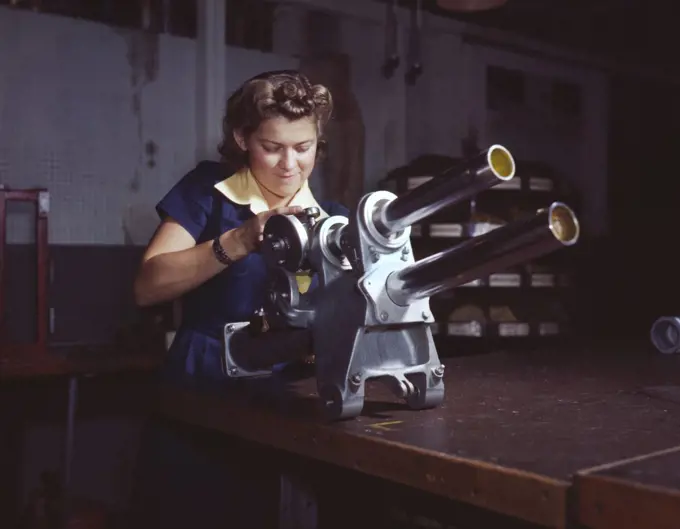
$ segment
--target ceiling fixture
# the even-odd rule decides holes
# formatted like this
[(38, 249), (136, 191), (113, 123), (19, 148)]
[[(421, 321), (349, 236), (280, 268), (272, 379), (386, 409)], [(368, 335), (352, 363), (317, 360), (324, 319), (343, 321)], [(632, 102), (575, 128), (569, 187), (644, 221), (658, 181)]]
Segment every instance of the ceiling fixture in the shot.
[(471, 12), (487, 10), (501, 7), (507, 3), (507, 0), (436, 0), (438, 7), (451, 11), (462, 12)]

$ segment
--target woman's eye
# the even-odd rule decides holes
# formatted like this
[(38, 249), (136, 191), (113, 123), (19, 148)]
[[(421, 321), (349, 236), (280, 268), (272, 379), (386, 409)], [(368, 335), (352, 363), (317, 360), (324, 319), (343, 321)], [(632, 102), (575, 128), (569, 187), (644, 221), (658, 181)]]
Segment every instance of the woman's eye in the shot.
[(278, 147), (276, 146), (264, 145), (263, 147), (265, 151), (270, 153), (274, 153), (278, 151)]

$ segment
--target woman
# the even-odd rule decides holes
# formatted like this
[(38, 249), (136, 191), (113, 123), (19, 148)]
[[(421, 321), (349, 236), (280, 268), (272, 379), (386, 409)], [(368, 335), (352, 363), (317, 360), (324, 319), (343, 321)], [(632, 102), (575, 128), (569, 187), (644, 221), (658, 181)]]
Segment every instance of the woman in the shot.
[[(266, 267), (258, 248), (267, 219), (274, 214), (292, 214), (311, 206), (320, 207), (322, 215), (347, 214), (347, 210), (336, 203), (317, 203), (308, 185), (308, 179), (323, 148), (323, 132), (332, 112), (332, 96), (325, 87), (311, 84), (306, 77), (295, 71), (276, 71), (262, 74), (246, 82), (229, 98), (223, 122), (223, 141), (219, 148), (222, 162), (201, 162), (175, 185), (156, 207), (162, 222), (150, 242), (134, 285), (135, 296), (139, 305), (146, 306), (183, 298), (182, 321), (168, 354), (165, 373), (171, 376), (188, 377), (200, 384), (224, 381), (220, 360), (223, 349), (222, 334), (226, 322), (247, 321), (263, 303)], [(252, 495), (258, 494), (259, 482), (250, 480), (251, 489), (233, 467), (206, 457), (208, 446), (215, 443), (177, 426), (154, 421), (141, 452), (132, 522), (151, 527), (240, 527), (236, 519), (242, 505), (254, 505)], [(250, 525), (261, 511), (248, 509), (246, 519)], [(224, 525), (227, 512), (233, 524)]]
[[(346, 214), (346, 210), (335, 203), (317, 204), (308, 185), (308, 179), (323, 148), (322, 134), (332, 112), (332, 98), (328, 90), (321, 85), (312, 86), (307, 78), (293, 70), (266, 73), (249, 80), (229, 98), (223, 123), (222, 162), (203, 162), (181, 179), (156, 207), (162, 222), (149, 245), (135, 283), (135, 296), (139, 305), (145, 306), (183, 297), (183, 320), (170, 349), (168, 366), (171, 372), (221, 379), (220, 355), (223, 347), (221, 337), (225, 323), (249, 320), (255, 310), (262, 306), (266, 271), (264, 262), (257, 250), (266, 220), (273, 214), (292, 214), (310, 206), (318, 206), (326, 215)], [(239, 169), (230, 175), (229, 166)]]

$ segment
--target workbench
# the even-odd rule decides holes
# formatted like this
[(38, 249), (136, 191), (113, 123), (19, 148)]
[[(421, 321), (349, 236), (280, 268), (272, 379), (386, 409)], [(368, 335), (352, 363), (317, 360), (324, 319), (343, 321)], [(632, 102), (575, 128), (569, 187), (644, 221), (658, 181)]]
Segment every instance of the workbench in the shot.
[(71, 376), (88, 376), (129, 372), (150, 372), (156, 370), (162, 363), (162, 355), (157, 353), (151, 354), (143, 354), (118, 350), (110, 348), (58, 347), (49, 349), (43, 353), (29, 352), (22, 352), (10, 354), (0, 354), (0, 381), (14, 381), (43, 379), (48, 377)]
[[(415, 412), (407, 409), (379, 384), (369, 385), (364, 413), (358, 419), (326, 424), (318, 408), (314, 378), (283, 374), (270, 379), (241, 381), (208, 388), (188, 382), (185, 386), (160, 386), (152, 408), (167, 418), (252, 442), (285, 455), (297, 464), (302, 461), (327, 471), (344, 472), (343, 485), (354, 484), (375, 503), (380, 487), (389, 489), (393, 502), (408, 504), (417, 496), (441, 505), (465, 506), (518, 521), (516, 527), (566, 527), (573, 522), (589, 529), (665, 529), (675, 527), (680, 516), (680, 376), (680, 356), (660, 355), (644, 344), (606, 344), (524, 352), (498, 353), (445, 359), (446, 400), (440, 408)], [(108, 392), (117, 377), (89, 378), (93, 375), (153, 372), (162, 360), (159, 355), (120, 354), (114, 351), (50, 352), (48, 357), (31, 356), (0, 359), (0, 378), (5, 386), (24, 380), (92, 380), (90, 391)], [(73, 402), (66, 415), (66, 483), (75, 407)], [(130, 397), (130, 408), (140, 405), (139, 396)], [(100, 409), (105, 399), (91, 398)]]
[[(114, 347), (63, 346), (50, 348), (41, 352), (36, 348), (13, 348), (5, 347), (0, 350), (0, 412), (3, 435), (0, 440), (4, 458), (0, 461), (3, 471), (0, 477), (0, 524), (12, 526), (18, 522), (20, 502), (20, 479), (23, 435), (27, 422), (38, 420), (49, 422), (62, 419), (64, 424), (64, 442), (61, 468), (62, 478), (61, 485), (68, 491), (74, 452), (75, 425), (78, 419), (110, 414), (143, 417), (149, 414), (155, 388), (153, 374), (163, 362), (163, 351), (121, 351)], [(83, 505), (71, 506), (76, 517)], [(88, 504), (87, 509), (92, 510), (92, 505)]]
[[(526, 352), (503, 352), (445, 359), (446, 400), (439, 408), (412, 412), (379, 385), (369, 385), (364, 413), (356, 419), (326, 424), (318, 407), (314, 379), (280, 375), (267, 379), (238, 381), (215, 388), (171, 386), (161, 387), (156, 410), (167, 418), (248, 440), (311, 462), (343, 469), (358, 477), (367, 476), (421, 494), (494, 513), (534, 526), (560, 528), (577, 521), (592, 529), (642, 527), (646, 529), (665, 528), (677, 523), (680, 504), (680, 397), (680, 355), (660, 355), (644, 345), (608, 344)], [(644, 512), (644, 523), (624, 525), (625, 512)]]
[(639, 456), (626, 461), (617, 462), (581, 472), (576, 477), (576, 487), (579, 492), (577, 507), (578, 519), (590, 529), (631, 529), (651, 527), (655, 529), (674, 529), (680, 525), (680, 447), (676, 446), (667, 450)]

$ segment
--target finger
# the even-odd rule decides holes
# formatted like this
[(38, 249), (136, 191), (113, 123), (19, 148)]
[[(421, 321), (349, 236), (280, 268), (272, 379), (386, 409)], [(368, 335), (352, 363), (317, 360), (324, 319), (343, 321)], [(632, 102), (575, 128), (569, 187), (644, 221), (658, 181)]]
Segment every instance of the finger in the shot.
[(299, 206), (291, 206), (287, 207), (283, 207), (277, 208), (271, 211), (272, 215), (276, 214), (279, 215), (292, 215), (301, 213), (303, 210), (303, 208)]

